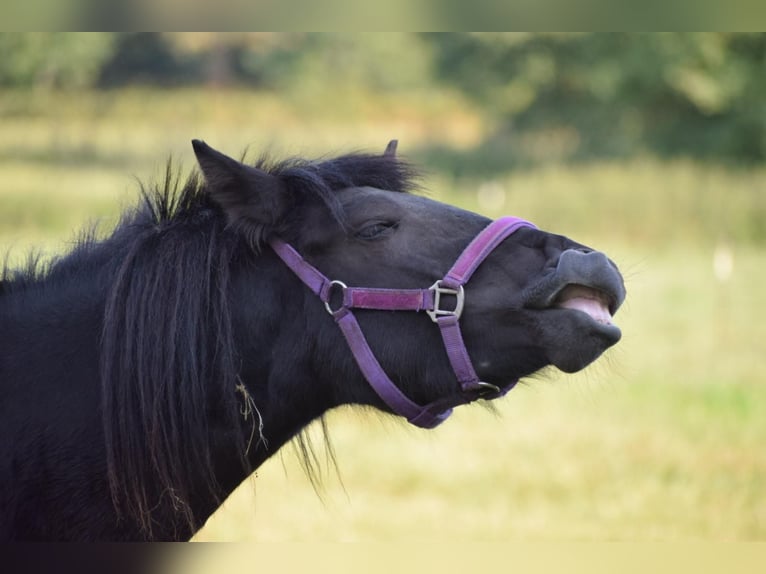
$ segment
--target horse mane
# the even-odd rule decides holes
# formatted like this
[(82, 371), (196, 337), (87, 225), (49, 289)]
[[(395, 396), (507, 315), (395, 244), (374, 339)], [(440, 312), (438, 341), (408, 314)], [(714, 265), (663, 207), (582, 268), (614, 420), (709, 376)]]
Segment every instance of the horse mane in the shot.
[[(204, 183), (195, 171), (180, 185), (180, 176), (168, 162), (164, 179), (154, 186), (141, 186), (142, 202), (126, 214), (110, 237), (101, 242), (90, 239), (81, 243), (70, 256), (81, 261), (83, 252), (113, 252), (103, 323), (101, 358), (102, 411), (110, 488), (117, 511), (137, 521), (148, 537), (152, 537), (153, 508), (170, 503), (185, 526), (193, 531), (199, 526), (190, 506), (194, 486), (203, 481), (209, 494), (220, 503), (222, 492), (213, 468), (213, 436), (224, 431), (233, 442), (231, 446), (247, 474), (251, 471), (247, 457), (247, 433), (242, 432), (240, 364), (232, 331), (232, 313), (228, 296), (233, 263), (244, 257), (256, 257), (251, 240), (226, 224), (225, 217), (206, 192)], [(405, 193), (414, 187), (413, 169), (405, 162), (382, 156), (352, 154), (319, 162), (295, 159), (274, 163), (262, 157), (255, 166), (282, 178), (293, 191), (319, 198), (340, 222), (344, 214), (333, 192), (346, 187), (371, 186)], [(316, 456), (301, 433), (296, 444), (313, 485)], [(50, 266), (48, 276), (64, 271), (66, 258)], [(257, 244), (268, 238), (269, 230), (257, 231)]]

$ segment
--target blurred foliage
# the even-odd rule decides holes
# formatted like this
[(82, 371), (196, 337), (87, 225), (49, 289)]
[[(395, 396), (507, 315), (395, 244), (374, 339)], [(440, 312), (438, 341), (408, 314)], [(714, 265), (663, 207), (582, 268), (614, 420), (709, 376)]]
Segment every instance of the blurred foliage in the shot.
[(0, 86), (30, 86), (75, 88), (92, 86), (97, 83), (102, 69), (115, 55), (115, 44), (117, 39), (114, 33), (0, 33)]
[[(766, 160), (766, 34), (685, 33), (645, 34), (601, 34), (452, 33), (428, 34), (216, 33), (5, 33), (0, 35), (0, 86), (59, 88), (112, 88), (135, 84), (239, 86), (309, 99), (349, 90), (392, 93), (416, 90), (457, 89), (476, 104), (493, 127), (468, 162), (477, 169), (507, 168), (510, 160), (518, 164), (624, 156), (640, 153), (692, 156), (744, 162)], [(448, 149), (434, 149), (433, 160), (454, 164)]]
[(1, 33), (0, 38), (0, 85), (23, 87), (119, 87), (131, 84), (157, 85), (242, 84), (268, 89), (298, 88), (311, 91), (364, 87), (374, 91), (410, 88), (433, 81), (430, 65), (430, 42), (415, 34), (231, 33)]
[(523, 159), (574, 159), (592, 156), (611, 157), (649, 151), (664, 155), (682, 154), (748, 161), (764, 159), (766, 150), (766, 35), (705, 33), (691, 34), (507, 34), (434, 35), (437, 77), (453, 82), (485, 105), (497, 119), (498, 127), (491, 143), (497, 146), (510, 139), (510, 148)]

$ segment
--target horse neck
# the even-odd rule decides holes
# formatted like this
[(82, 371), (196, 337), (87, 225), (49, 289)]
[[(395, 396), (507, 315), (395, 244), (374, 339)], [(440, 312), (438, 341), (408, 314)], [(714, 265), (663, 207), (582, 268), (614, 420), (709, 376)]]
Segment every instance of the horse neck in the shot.
[[(31, 536), (134, 538), (143, 536), (137, 526), (124, 520), (118, 525), (105, 480), (106, 461), (99, 366), (105, 308), (116, 261), (86, 266), (90, 273), (77, 272), (77, 268), (52, 276), (26, 288), (10, 289), (4, 284), (0, 299), (0, 370), (8, 412), (0, 425), (15, 451), (34, 448), (41, 456), (25, 459), (30, 463), (15, 476), (0, 476), (0, 491), (8, 482), (39, 484), (39, 466), (62, 468), (55, 490), (59, 501), (78, 500), (92, 528), (88, 533), (66, 532), (67, 521), (61, 517), (73, 510), (60, 502), (39, 502), (39, 494), (14, 490), (13, 496), (22, 505), (27, 497), (40, 503), (40, 525), (27, 525)], [(234, 446), (243, 433), (248, 443), (248, 461), (254, 470), (317, 417), (336, 404), (326, 382), (318, 381), (312, 368), (311, 339), (304, 328), (316, 303), (273, 255), (264, 252), (256, 262), (258, 273), (233, 273), (231, 289), (233, 339), (241, 365), (236, 379), (242, 388), (219, 389), (209, 393), (214, 403), (197, 406), (208, 413), (213, 469), (219, 484), (218, 496), (212, 496), (203, 479), (191, 486), (189, 505), (197, 523), (201, 525), (248, 475)], [(158, 511), (154, 535), (163, 539), (185, 538), (194, 533), (174, 518), (171, 501)], [(226, 416), (219, 418), (216, 412), (217, 393), (235, 397), (243, 414), (238, 427), (232, 428)], [(7, 421), (19, 419), (18, 404), (35, 406), (24, 410), (26, 419), (12, 426)], [(48, 532), (49, 524), (60, 524), (61, 532)], [(194, 434), (180, 437), (180, 441), (194, 440)]]
[[(249, 249), (231, 253), (230, 276), (226, 281), (231, 340), (226, 343), (234, 349), (234, 372), (222, 372), (218, 380), (205, 381), (210, 385), (207, 403), (195, 407), (206, 411), (212, 470), (217, 483), (217, 492), (214, 496), (203, 476), (198, 476), (191, 488), (188, 502), (196, 524), (202, 525), (225, 498), (255, 470), (313, 420), (335, 405), (327, 384), (317, 379), (313, 370), (311, 335), (306, 332), (306, 315), (305, 302), (317, 303), (269, 249), (256, 257)], [(194, 534), (171, 522), (165, 534), (158, 528), (154, 533), (162, 538)], [(187, 441), (204, 440), (201, 435), (191, 432), (180, 438), (179, 448)], [(248, 466), (243, 465), (238, 445), (243, 439)], [(311, 305), (312, 309), (321, 309), (321, 305)], [(211, 349), (198, 349), (201, 354)], [(235, 416), (232, 420), (232, 399)]]
[[(304, 288), (271, 253), (263, 253), (256, 262), (257, 272), (235, 272), (232, 281), (233, 332), (240, 364), (236, 388), (230, 390), (238, 399), (241, 416), (238, 428), (220, 427), (213, 432), (215, 473), (219, 482), (221, 498), (225, 498), (248, 477), (249, 473), (241, 464), (233, 445), (244, 432), (249, 470), (255, 470), (312, 422), (337, 404), (326, 382), (318, 379), (312, 367), (315, 359), (312, 355), (311, 334), (306, 332), (306, 302), (315, 303), (312, 297), (307, 297)], [(219, 501), (209, 496), (203, 485), (190, 502), (200, 525), (218, 508)]]
[(243, 273), (233, 283), (233, 327), (241, 364), (240, 376), (246, 393), (239, 389), (242, 406), (254, 413), (258, 423), (262, 423), (263, 437), (256, 430), (255, 441), (259, 443), (259, 448), (251, 462), (256, 466), (323, 413), (340, 404), (332, 389), (332, 381), (322, 380), (313, 367), (324, 358), (316, 356), (316, 339), (322, 335), (312, 329), (322, 320), (315, 316), (324, 312), (322, 305), (271, 252), (260, 255), (257, 281)]
[[(8, 510), (0, 528), (12, 528), (8, 535), (37, 539), (52, 538), (68, 538), (65, 516), (73, 508), (90, 508), (93, 514), (108, 513), (110, 505), (107, 490), (101, 500), (95, 495), (103, 486), (100, 479), (104, 474), (102, 429), (99, 408), (100, 395), (98, 369), (99, 337), (105, 290), (96, 277), (52, 277), (35, 281), (27, 286), (9, 283), (0, 298), (0, 404), (0, 433), (3, 437), (0, 470), (0, 506)], [(12, 527), (5, 522), (16, 516)], [(18, 508), (27, 508), (26, 512), (17, 515)]]
[[(106, 288), (96, 277), (73, 276), (68, 278), (45, 279), (25, 287), (8, 289), (0, 295), (0, 354), (6, 358), (13, 357), (13, 362), (20, 367), (25, 366), (29, 376), (36, 376), (37, 381), (45, 379), (36, 374), (41, 370), (49, 371), (67, 358), (72, 358), (72, 353), (88, 350), (96, 365), (102, 314)], [(59, 370), (60, 377), (66, 378), (73, 385), (79, 385), (78, 372), (70, 367)], [(12, 376), (19, 376), (24, 374), (14, 372)], [(97, 386), (97, 379), (89, 382)]]

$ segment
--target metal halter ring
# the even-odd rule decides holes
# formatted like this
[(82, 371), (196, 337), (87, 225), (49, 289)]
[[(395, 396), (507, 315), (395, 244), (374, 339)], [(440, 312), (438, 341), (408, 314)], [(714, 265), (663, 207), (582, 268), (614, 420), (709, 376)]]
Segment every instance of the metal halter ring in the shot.
[[(464, 289), (461, 284), (457, 290), (440, 286), (443, 280), (438, 280), (428, 289), (434, 292), (433, 299), (434, 310), (425, 310), (435, 324), (440, 316), (454, 316), (458, 320), (463, 310), (464, 302)], [(454, 310), (446, 310), (439, 307), (442, 295), (450, 295), (456, 297), (456, 304)]]
[[(327, 301), (323, 302), (328, 313), (333, 316), (344, 307), (343, 294), (348, 287), (344, 282), (337, 280), (332, 280), (329, 284), (327, 291)], [(337, 286), (341, 288), (341, 304), (335, 311), (331, 308), (330, 304), (332, 293), (333, 286)]]
[(479, 393), (481, 397), (482, 396), (500, 395), (502, 393), (502, 389), (499, 387), (490, 383), (480, 381), (476, 384), (480, 389)]

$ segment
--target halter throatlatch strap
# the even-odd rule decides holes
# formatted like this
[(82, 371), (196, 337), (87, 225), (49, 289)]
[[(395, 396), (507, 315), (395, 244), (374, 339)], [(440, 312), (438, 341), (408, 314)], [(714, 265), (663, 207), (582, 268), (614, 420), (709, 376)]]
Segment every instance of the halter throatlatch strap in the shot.
[[(339, 326), (364, 377), (379, 396), (394, 412), (407, 418), (410, 423), (423, 428), (433, 428), (445, 420), (451, 413), (453, 407), (482, 398), (493, 398), (503, 395), (514, 385), (514, 381), (502, 388), (480, 381), (474, 369), (462, 336), (459, 321), (465, 299), (464, 286), (478, 267), (502, 241), (521, 227), (536, 227), (521, 218), (505, 217), (493, 222), (475, 237), (445, 276), (426, 289), (395, 289), (348, 287), (341, 281), (329, 279), (302, 258), (294, 248), (278, 239), (271, 240), (270, 244), (277, 255), (325, 305), (326, 309)], [(425, 311), (439, 327), (450, 363), (460, 386), (460, 392), (423, 406), (412, 401), (391, 381), (372, 352), (357, 320), (352, 312), (352, 308), (403, 311)], [(442, 309), (441, 304), (444, 295), (455, 297), (456, 303), (453, 309)]]

